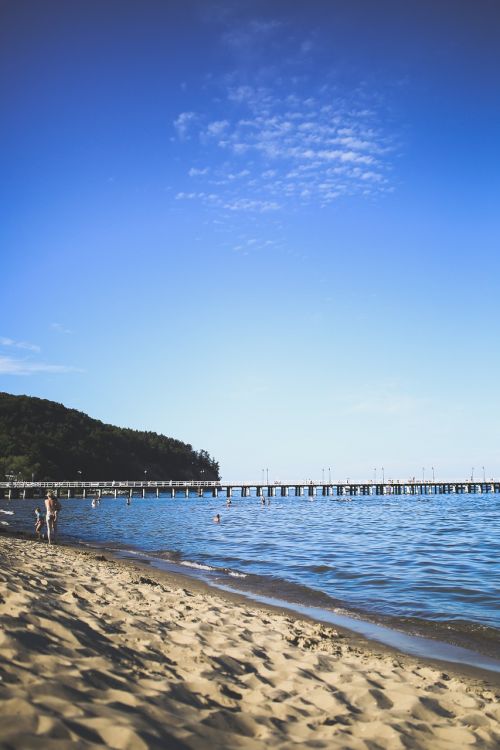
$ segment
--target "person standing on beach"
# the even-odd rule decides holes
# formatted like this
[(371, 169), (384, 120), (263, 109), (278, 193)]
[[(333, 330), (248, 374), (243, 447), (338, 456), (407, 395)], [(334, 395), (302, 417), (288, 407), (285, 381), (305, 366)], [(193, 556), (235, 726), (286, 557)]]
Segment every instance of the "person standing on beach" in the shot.
[(56, 542), (58, 513), (62, 507), (53, 491), (48, 491), (45, 502), (46, 512), (47, 534), (49, 545)]

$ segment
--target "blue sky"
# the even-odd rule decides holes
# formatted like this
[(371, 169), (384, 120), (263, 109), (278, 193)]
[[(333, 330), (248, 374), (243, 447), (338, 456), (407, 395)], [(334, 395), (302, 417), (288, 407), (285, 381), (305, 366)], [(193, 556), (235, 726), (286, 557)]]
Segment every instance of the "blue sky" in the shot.
[(205, 449), (219, 460), (224, 479), (258, 479), (266, 467), (272, 480), (319, 478), (329, 466), (333, 479), (370, 478), (384, 466), (386, 477), (428, 476), (458, 477), (500, 474), (499, 417), (499, 188), (498, 125), (500, 118), (500, 12), (496, 2), (428, 1), (195, 2), (188, 0), (57, 1), (0, 1), (1, 184), (0, 223), (2, 294), (0, 329), (0, 390), (52, 399), (114, 424), (158, 431)]

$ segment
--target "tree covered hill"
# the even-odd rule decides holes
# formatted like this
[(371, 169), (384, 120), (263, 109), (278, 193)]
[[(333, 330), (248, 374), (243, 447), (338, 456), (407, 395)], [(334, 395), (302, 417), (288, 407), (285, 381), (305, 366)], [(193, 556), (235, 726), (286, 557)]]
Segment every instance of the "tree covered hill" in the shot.
[(6, 475), (15, 475), (17, 479), (28, 481), (32, 479), (53, 481), (100, 480), (114, 479), (119, 480), (170, 480), (197, 479), (214, 480), (219, 478), (219, 466), (205, 450), (194, 451), (192, 446), (175, 439), (154, 433), (116, 427), (92, 418), (83, 413), (48, 400), (25, 396), (16, 396), (0, 392), (0, 480), (5, 481)]

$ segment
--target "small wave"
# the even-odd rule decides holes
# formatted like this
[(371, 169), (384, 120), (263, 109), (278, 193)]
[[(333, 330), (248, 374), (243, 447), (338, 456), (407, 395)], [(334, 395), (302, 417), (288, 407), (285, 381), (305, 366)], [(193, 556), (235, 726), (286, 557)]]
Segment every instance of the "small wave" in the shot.
[(181, 561), (182, 556), (180, 552), (176, 550), (159, 550), (151, 553), (152, 557), (166, 560), (172, 562), (177, 563)]
[(180, 563), (182, 566), (189, 567), (202, 570), (205, 570), (212, 571), (217, 569), (211, 566), (189, 561), (181, 561)]
[(311, 572), (320, 573), (328, 572), (334, 569), (330, 566), (326, 565), (313, 565), (308, 568)]
[(347, 570), (340, 568), (338, 568), (336, 572), (336, 577), (341, 580), (351, 580), (360, 579), (364, 578), (364, 571), (357, 571), (353, 569)]
[(371, 586), (375, 586), (386, 587), (390, 585), (389, 581), (384, 578), (368, 577), (364, 580), (365, 584)]
[[(180, 565), (198, 570), (213, 571), (219, 572), (221, 570), (219, 568), (205, 564), (191, 561), (183, 560), (185, 561), (180, 561)], [(225, 574), (235, 578), (245, 578), (248, 576), (246, 574), (235, 571), (228, 569), (222, 569)]]
[(141, 555), (142, 557), (145, 553), (138, 550), (123, 548), (122, 549), (118, 548), (120, 552), (125, 553), (129, 555), (133, 555), (137, 556)]

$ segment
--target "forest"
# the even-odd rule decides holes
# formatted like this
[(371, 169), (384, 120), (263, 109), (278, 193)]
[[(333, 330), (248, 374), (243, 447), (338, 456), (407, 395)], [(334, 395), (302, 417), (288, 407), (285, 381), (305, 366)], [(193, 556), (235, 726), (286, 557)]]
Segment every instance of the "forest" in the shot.
[(81, 412), (52, 401), (28, 396), (17, 396), (0, 392), (0, 481), (57, 481), (150, 480), (183, 480), (188, 479), (219, 480), (219, 464), (204, 450), (195, 451), (191, 445), (157, 433), (113, 426), (92, 418)]

